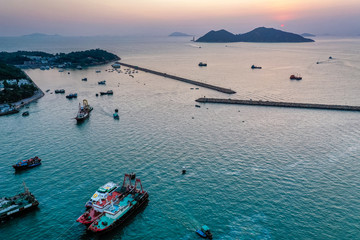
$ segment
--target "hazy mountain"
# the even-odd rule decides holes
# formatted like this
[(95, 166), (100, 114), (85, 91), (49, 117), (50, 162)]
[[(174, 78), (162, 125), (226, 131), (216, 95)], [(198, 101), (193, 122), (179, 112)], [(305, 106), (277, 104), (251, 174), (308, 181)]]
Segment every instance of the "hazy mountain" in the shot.
[(297, 34), (286, 32), (279, 30), (271, 28), (259, 27), (247, 33), (241, 34), (236, 35), (225, 30), (215, 31), (211, 31), (199, 38), (196, 42), (275, 42), (314, 42), (314, 40), (305, 38)]
[(315, 37), (316, 35), (308, 33), (304, 33), (302, 34), (301, 35), (301, 36), (306, 37)]
[(213, 30), (209, 32), (203, 36), (196, 40), (196, 42), (237, 42), (237, 40), (236, 35), (227, 31), (223, 29), (222, 30), (216, 31)]
[(60, 37), (60, 35), (56, 34), (52, 35), (40, 33), (33, 33), (31, 34), (21, 36), (24, 37), (33, 38), (37, 38), (52, 37)]
[(179, 32), (174, 32), (172, 33), (168, 36), (173, 37), (178, 37), (189, 36), (193, 36), (185, 33)]

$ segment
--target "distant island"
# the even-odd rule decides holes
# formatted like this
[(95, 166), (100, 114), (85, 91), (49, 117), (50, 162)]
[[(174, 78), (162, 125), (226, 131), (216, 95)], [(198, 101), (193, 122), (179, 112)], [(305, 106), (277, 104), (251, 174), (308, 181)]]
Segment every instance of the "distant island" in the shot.
[(168, 36), (173, 37), (181, 37), (188, 36), (192, 36), (194, 35), (185, 34), (187, 33), (178, 32), (174, 32), (172, 33)]
[(116, 55), (100, 49), (91, 49), (93, 50), (80, 51), (68, 53), (67, 54), (63, 53), (52, 54), (44, 52), (36, 51), (30, 51), (4, 52), (0, 52), (0, 61), (9, 64), (14, 65), (20, 68), (36, 68), (47, 69), (51, 67), (66, 68), (80, 68), (84, 67), (104, 64), (115, 61), (120, 60), (120, 58)]
[(316, 37), (316, 35), (308, 33), (304, 33), (302, 34), (301, 35), (301, 36), (306, 37)]
[(229, 42), (252, 42), (275, 43), (289, 43), (310, 42), (314, 42), (314, 40), (303, 37), (297, 34), (286, 32), (272, 28), (259, 27), (247, 33), (241, 34), (234, 34), (229, 32), (225, 30), (213, 31), (213, 30), (196, 40), (196, 42), (222, 43)]
[(60, 35), (56, 34), (51, 35), (47, 34), (39, 33), (31, 33), (33, 34), (24, 35), (20, 37), (31, 38), (38, 38), (53, 37), (61, 37)]

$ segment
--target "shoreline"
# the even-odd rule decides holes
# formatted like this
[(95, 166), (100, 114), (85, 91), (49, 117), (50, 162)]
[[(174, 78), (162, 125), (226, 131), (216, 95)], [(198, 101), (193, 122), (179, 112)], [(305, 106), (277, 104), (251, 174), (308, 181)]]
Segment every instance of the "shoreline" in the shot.
[(23, 71), (26, 75), (32, 82), (32, 83), (37, 89), (34, 94), (34, 95), (28, 98), (22, 99), (16, 102), (3, 104), (0, 104), (0, 108), (5, 106), (7, 105), (14, 106), (14, 108), (18, 111), (12, 112), (8, 112), (0, 113), (0, 116), (12, 114), (18, 113), (20, 108), (26, 105), (43, 97), (45, 94), (37, 85), (28, 75), (27, 73)]

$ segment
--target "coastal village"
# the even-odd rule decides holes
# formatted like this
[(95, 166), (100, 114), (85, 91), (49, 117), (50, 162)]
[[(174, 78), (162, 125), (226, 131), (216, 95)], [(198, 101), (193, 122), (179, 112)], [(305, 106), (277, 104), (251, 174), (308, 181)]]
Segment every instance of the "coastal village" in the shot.
[(91, 50), (67, 53), (50, 54), (43, 52), (34, 52), (20, 51), (11, 53), (5, 52), (0, 52), (0, 65), (0, 116), (9, 114), (18, 113), (20, 108), (25, 105), (44, 96), (44, 94), (41, 89), (37, 87), (35, 83), (20, 69), (36, 69), (47, 70), (55, 68), (55, 67), (63, 71), (63, 69), (82, 69), (83, 67), (99, 65), (118, 60), (121, 59), (117, 56), (101, 49), (93, 49)]

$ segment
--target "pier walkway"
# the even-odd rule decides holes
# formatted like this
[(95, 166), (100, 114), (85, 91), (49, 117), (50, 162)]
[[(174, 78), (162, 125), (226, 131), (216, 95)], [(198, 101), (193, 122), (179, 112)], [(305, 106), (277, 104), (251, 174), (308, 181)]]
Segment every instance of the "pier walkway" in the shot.
[(128, 64), (120, 62), (118, 63), (121, 65), (127, 67), (134, 68), (134, 69), (142, 71), (160, 76), (176, 80), (191, 84), (202, 87), (210, 89), (224, 93), (231, 94), (237, 93), (236, 92), (230, 89), (220, 87), (213, 85), (192, 80), (185, 78), (180, 77), (173, 75), (152, 70), (140, 67), (133, 65)]
[(200, 98), (195, 101), (201, 103), (213, 103), (228, 104), (249, 105), (262, 106), (281, 107), (298, 108), (317, 109), (334, 110), (355, 111), (360, 111), (360, 106), (338, 105), (316, 104), (302, 103), (280, 102), (270, 101), (266, 101), (256, 100), (258, 101), (250, 100), (245, 100), (229, 99), (207, 98)]

